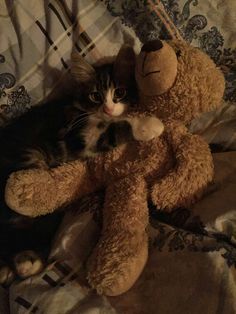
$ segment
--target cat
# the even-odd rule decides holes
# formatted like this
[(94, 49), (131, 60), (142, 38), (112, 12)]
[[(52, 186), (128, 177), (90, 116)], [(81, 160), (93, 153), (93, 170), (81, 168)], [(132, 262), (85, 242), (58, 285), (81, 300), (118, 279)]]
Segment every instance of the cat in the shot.
[(114, 62), (91, 66), (78, 54), (72, 54), (71, 73), (73, 77), (72, 87), (73, 93), (62, 98), (36, 106), (26, 113), (0, 130), (0, 145), (1, 149), (0, 164), (0, 187), (1, 191), (0, 200), (1, 204), (0, 213), (0, 257), (2, 261), (0, 265), (0, 284), (9, 284), (13, 279), (15, 273), (23, 279), (37, 273), (43, 269), (43, 261), (49, 252), (51, 240), (63, 216), (61, 212), (44, 217), (30, 218), (17, 214), (9, 209), (4, 202), (4, 188), (8, 177), (11, 172), (23, 169), (36, 168), (48, 169), (79, 158), (84, 159), (105, 151), (130, 140), (147, 140), (159, 135), (162, 125), (159, 120), (147, 119), (127, 118), (126, 114), (129, 108), (137, 103), (137, 91), (134, 76), (135, 55), (132, 49), (126, 47), (121, 49)]

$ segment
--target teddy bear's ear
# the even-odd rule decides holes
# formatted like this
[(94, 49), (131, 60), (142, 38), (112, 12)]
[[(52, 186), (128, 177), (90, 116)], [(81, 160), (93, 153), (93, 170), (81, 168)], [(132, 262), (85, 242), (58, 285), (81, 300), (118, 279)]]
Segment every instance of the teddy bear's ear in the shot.
[(114, 63), (114, 73), (113, 73), (116, 80), (118, 82), (123, 85), (129, 85), (134, 82), (135, 64), (136, 56), (134, 51), (132, 47), (126, 44), (121, 47)]
[(95, 71), (93, 67), (88, 63), (86, 61), (78, 52), (74, 51), (73, 51), (71, 55), (71, 73), (77, 82), (82, 83), (86, 83), (90, 81), (94, 78), (95, 74)]

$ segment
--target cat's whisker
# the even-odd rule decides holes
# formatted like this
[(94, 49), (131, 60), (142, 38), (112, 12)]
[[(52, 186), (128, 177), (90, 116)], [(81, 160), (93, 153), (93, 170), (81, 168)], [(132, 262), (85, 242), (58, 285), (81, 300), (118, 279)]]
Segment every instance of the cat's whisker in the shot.
[(86, 121), (88, 118), (88, 116), (84, 117), (83, 117), (79, 119), (78, 119), (71, 124), (69, 125), (72, 127), (78, 124), (78, 123)]
[(77, 118), (83, 116), (88, 116), (90, 114), (88, 112), (84, 112), (79, 114), (77, 114), (79, 115), (75, 117)]
[(79, 114), (79, 115), (75, 117), (72, 121), (72, 124), (76, 123), (76, 122), (81, 120), (82, 118), (86, 118), (85, 119), (95, 114), (97, 112), (89, 112), (91, 113), (86, 112), (86, 113)]
[(86, 119), (90, 116), (87, 114), (83, 116), (81, 115), (79, 115), (71, 121), (69, 125), (71, 126), (78, 122), (79, 121), (83, 119)]
[(72, 127), (83, 121), (86, 121), (87, 117), (82, 118), (78, 119), (69, 125), (69, 127)]
[(82, 118), (86, 118), (90, 116), (90, 113), (86, 112), (82, 112), (84, 113), (81, 113), (75, 116), (69, 123), (69, 125), (72, 125)]
[(76, 120), (74, 120), (74, 122), (68, 126), (66, 133), (66, 134), (72, 130), (76, 127), (78, 127), (82, 125), (88, 118), (90, 115), (90, 117), (95, 113), (89, 113), (91, 114), (87, 114), (86, 116)]
[(87, 113), (83, 113), (81, 114), (77, 114), (79, 115), (75, 116), (71, 122), (75, 122), (79, 119), (83, 117), (86, 117), (90, 115)]

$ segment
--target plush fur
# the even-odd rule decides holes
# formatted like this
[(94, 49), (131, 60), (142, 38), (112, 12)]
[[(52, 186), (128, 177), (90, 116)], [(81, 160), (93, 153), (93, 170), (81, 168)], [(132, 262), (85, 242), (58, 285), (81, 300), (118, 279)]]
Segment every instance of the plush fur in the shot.
[[(140, 106), (130, 115), (135, 116), (152, 114), (163, 118), (165, 129), (161, 136), (148, 142), (133, 142), (128, 145), (123, 145), (109, 152), (86, 161), (76, 161), (48, 171), (40, 170), (30, 170), (13, 173), (10, 177), (6, 189), (6, 201), (11, 208), (24, 215), (33, 216), (43, 215), (72, 202), (76, 199), (100, 189), (105, 188), (105, 200), (103, 210), (103, 226), (100, 239), (88, 261), (88, 280), (90, 284), (99, 293), (107, 295), (118, 295), (128, 290), (136, 280), (142, 271), (148, 256), (148, 242), (145, 230), (148, 224), (148, 200), (161, 209), (169, 211), (180, 206), (187, 206), (200, 198), (203, 192), (213, 177), (213, 163), (211, 154), (207, 143), (199, 136), (190, 134), (185, 127), (197, 114), (214, 108), (220, 105), (224, 90), (224, 77), (209, 58), (199, 50), (181, 42), (162, 43), (169, 46), (163, 55), (161, 42), (152, 42), (145, 45), (137, 59), (136, 72), (136, 78), (140, 92)], [(160, 80), (165, 76), (170, 77), (169, 84), (161, 84)], [(172, 66), (170, 64), (168, 52), (171, 54)], [(153, 67), (156, 71), (149, 71)], [(150, 94), (150, 85), (152, 90)]]

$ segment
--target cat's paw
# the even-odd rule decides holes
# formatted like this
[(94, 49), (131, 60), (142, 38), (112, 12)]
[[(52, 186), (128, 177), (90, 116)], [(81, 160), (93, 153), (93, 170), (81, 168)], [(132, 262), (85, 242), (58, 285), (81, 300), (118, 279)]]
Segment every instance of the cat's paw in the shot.
[(135, 120), (132, 124), (133, 135), (136, 140), (141, 141), (149, 141), (160, 136), (164, 130), (164, 126), (162, 122), (157, 118), (153, 117), (142, 117), (144, 118), (139, 118)]
[(0, 266), (0, 285), (7, 286), (11, 284), (14, 279), (15, 275), (13, 271), (10, 267), (3, 263), (1, 263)]
[(21, 252), (14, 257), (14, 262), (16, 273), (22, 278), (26, 278), (31, 276), (37, 274), (43, 270), (44, 264), (41, 258), (33, 251), (28, 250), (30, 251), (25, 251)]

